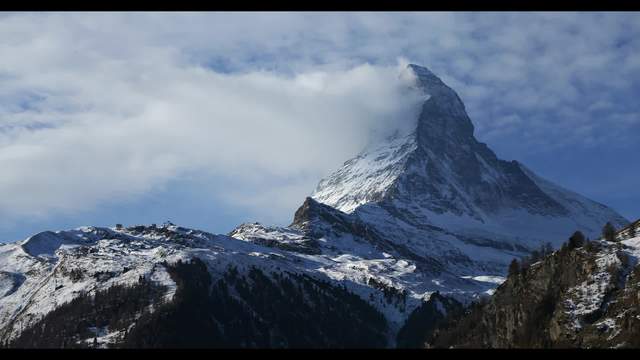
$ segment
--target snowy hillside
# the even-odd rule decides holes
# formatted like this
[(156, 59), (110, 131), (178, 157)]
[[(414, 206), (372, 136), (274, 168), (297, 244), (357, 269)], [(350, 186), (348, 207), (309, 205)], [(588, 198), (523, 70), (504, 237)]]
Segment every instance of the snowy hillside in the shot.
[[(237, 268), (241, 273), (255, 267), (267, 273), (281, 273), (302, 274), (340, 285), (370, 303), (386, 317), (390, 328), (388, 335), (391, 344), (395, 334), (411, 311), (440, 286), (432, 282), (423, 283), (424, 278), (413, 262), (394, 257), (349, 234), (334, 238), (323, 238), (313, 253), (293, 247), (287, 248), (290, 243), (305, 242), (303, 233), (291, 230), (284, 234), (277, 228), (264, 228), (255, 224), (243, 227), (245, 240), (169, 225), (158, 227), (138, 226), (120, 229), (87, 227), (69, 231), (44, 232), (22, 241), (0, 246), (0, 340), (10, 340), (56, 308), (82, 295), (90, 295), (117, 285), (136, 284), (141, 276), (166, 288), (164, 298), (169, 302), (176, 290), (176, 284), (167, 273), (165, 262), (170, 264), (194, 258), (203, 259), (214, 279), (219, 278), (230, 268)], [(461, 279), (457, 292), (488, 289), (494, 285)], [(101, 338), (116, 339), (117, 335), (105, 333)], [(273, 240), (265, 247), (265, 239)]]
[(313, 195), (314, 199), (343, 211), (349, 213), (361, 205), (379, 200), (383, 197), (386, 191), (405, 170), (404, 166), (409, 156), (416, 148), (414, 136), (392, 138), (388, 143), (383, 146), (361, 154), (355, 158), (348, 161), (335, 173), (330, 177), (322, 180)]

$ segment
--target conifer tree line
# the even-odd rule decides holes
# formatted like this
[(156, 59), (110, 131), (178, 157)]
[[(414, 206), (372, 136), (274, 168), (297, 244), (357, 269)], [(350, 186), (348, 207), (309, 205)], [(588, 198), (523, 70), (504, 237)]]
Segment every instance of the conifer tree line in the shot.
[(540, 246), (540, 248), (532, 251), (530, 255), (524, 258), (519, 262), (515, 257), (511, 262), (508, 269), (508, 274), (510, 275), (519, 273), (522, 271), (526, 271), (527, 268), (533, 264), (545, 258), (549, 254), (553, 253), (553, 246), (548, 242)]
[(602, 236), (606, 241), (615, 242), (616, 240), (616, 230), (614, 226), (609, 222), (607, 222), (604, 226), (602, 232)]
[[(386, 346), (387, 323), (383, 315), (372, 306), (346, 288), (307, 275), (283, 272), (267, 273), (255, 267), (240, 270), (232, 266), (215, 280), (202, 260), (195, 258), (187, 262), (179, 261), (173, 264), (163, 264), (176, 285), (176, 292), (171, 300), (164, 300), (167, 288), (140, 276), (138, 283), (126, 286), (119, 285), (91, 294), (83, 294), (50, 312), (15, 338), (1, 345), (10, 348), (76, 348), (107, 347), (130, 348), (374, 348)], [(98, 338), (105, 333), (117, 333), (112, 344), (107, 344)]]
[[(523, 258), (520, 263), (515, 257), (510, 263), (508, 269), (508, 275), (517, 274), (526, 270), (530, 265), (542, 259), (549, 254), (553, 253), (553, 249), (550, 243), (545, 243), (539, 250), (535, 250), (531, 252), (530, 256)], [(592, 251), (596, 250), (598, 246), (592, 241), (585, 237), (581, 231), (576, 231), (569, 237), (568, 241), (563, 244), (560, 250), (565, 251), (585, 247), (588, 251)], [(602, 232), (602, 239), (611, 242), (618, 242), (616, 229), (611, 222), (607, 222), (603, 227)], [(629, 226), (628, 233), (628, 237), (635, 237), (637, 229), (635, 223), (633, 223)]]

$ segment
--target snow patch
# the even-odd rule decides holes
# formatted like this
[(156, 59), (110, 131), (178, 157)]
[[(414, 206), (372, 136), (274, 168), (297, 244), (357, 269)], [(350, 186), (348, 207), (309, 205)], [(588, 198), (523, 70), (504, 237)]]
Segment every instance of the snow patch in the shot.
[(462, 278), (466, 279), (470, 279), (481, 282), (496, 284), (498, 285), (503, 283), (506, 279), (506, 278), (502, 276), (486, 275), (481, 275), (479, 276), (462, 276)]

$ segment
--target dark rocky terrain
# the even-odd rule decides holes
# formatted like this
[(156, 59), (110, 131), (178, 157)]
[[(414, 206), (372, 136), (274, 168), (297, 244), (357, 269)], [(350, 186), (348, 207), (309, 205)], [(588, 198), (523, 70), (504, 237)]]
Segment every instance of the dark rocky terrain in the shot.
[(423, 342), (428, 347), (485, 348), (598, 348), (625, 347), (636, 348), (640, 346), (640, 269), (638, 260), (640, 237), (620, 242), (592, 241), (576, 248), (566, 245), (559, 250), (539, 261), (513, 272), (490, 299), (473, 305), (462, 314), (451, 318), (434, 333), (427, 328), (423, 332)]

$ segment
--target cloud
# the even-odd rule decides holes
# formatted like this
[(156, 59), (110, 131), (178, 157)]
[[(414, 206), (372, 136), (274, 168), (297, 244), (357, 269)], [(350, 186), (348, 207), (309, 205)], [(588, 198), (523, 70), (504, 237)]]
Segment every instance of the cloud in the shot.
[[(128, 43), (123, 52), (84, 43), (82, 35), (66, 28), (57, 31), (54, 23), (53, 30), (40, 35), (35, 27), (32, 41), (40, 46), (9, 45), (14, 56), (1, 60), (12, 76), (3, 86), (2, 131), (0, 135), (0, 168), (4, 169), (0, 182), (0, 213), (3, 218), (48, 215), (54, 213), (83, 211), (107, 202), (117, 201), (149, 192), (187, 174), (232, 180), (223, 188), (202, 189), (219, 194), (221, 199), (247, 207), (282, 204), (288, 211), (294, 202), (300, 202), (303, 184), (309, 193), (317, 180), (373, 140), (413, 118), (409, 112), (417, 108), (420, 100), (399, 65), (379, 66), (364, 64), (340, 70), (286, 73), (265, 70), (233, 73), (223, 73), (185, 60), (172, 48), (148, 48), (142, 42), (139, 49)], [(260, 195), (248, 195), (247, 188)]]
[(410, 125), (416, 97), (405, 89), (411, 78), (398, 70), (408, 61), (425, 64), (461, 94), (480, 137), (511, 151), (510, 157), (571, 147), (592, 147), (615, 139), (626, 144), (637, 138), (639, 106), (636, 100), (639, 91), (630, 79), (640, 78), (640, 23), (638, 14), (608, 13), (134, 13), (20, 13), (3, 15), (0, 27), (0, 154), (0, 216), (4, 219), (81, 211), (153, 191), (180, 177), (193, 176), (212, 179), (209, 189), (223, 201), (271, 217), (288, 219), (292, 210), (313, 188), (319, 179), (376, 138), (394, 128)]

